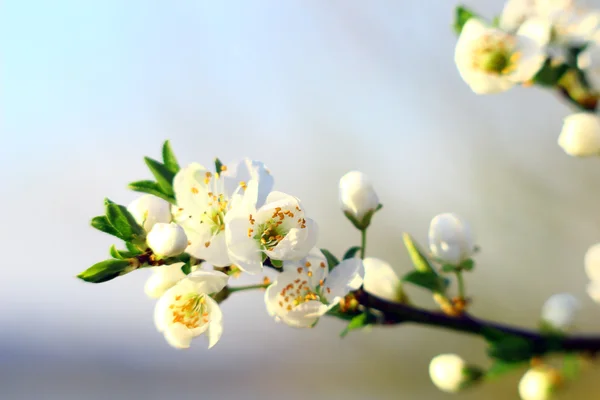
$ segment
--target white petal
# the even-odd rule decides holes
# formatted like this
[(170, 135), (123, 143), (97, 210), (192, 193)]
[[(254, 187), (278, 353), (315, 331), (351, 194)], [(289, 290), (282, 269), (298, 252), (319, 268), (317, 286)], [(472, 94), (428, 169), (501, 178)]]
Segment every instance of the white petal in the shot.
[(594, 302), (600, 303), (600, 281), (593, 281), (588, 284), (588, 285), (586, 289), (587, 293)]
[(255, 274), (262, 271), (262, 252), (256, 240), (252, 237), (248, 237), (248, 229), (251, 229), (252, 227), (248, 220), (248, 216), (245, 216), (228, 220), (225, 231), (228, 254), (233, 264), (237, 265), (241, 269), (246, 272), (251, 274)]
[(364, 268), (363, 261), (358, 258), (350, 258), (342, 261), (332, 270), (325, 282), (325, 289), (324, 294), (327, 300), (331, 304), (336, 303), (351, 291), (357, 289), (356, 285), (358, 277), (362, 280), (364, 276)]
[[(159, 332), (164, 332), (168, 327), (172, 318), (172, 314), (169, 308), (171, 304), (174, 295), (172, 295), (173, 291), (172, 288), (164, 293), (157, 302), (155, 306), (154, 315), (154, 322), (156, 327)], [(171, 293), (168, 291), (171, 290)]]
[(203, 256), (202, 259), (206, 260), (206, 261), (215, 266), (220, 267), (228, 266), (232, 264), (228, 254), (228, 249), (226, 243), (225, 232), (221, 232), (208, 241), (210, 242), (208, 248), (205, 244), (202, 252)]
[(208, 324), (207, 336), (209, 341), (208, 348), (212, 348), (220, 339), (223, 331), (223, 320), (222, 312), (218, 303), (213, 299), (209, 297), (206, 297), (206, 303), (208, 307), (209, 316), (210, 320)]
[(284, 238), (283, 240), (276, 245), (272, 251), (264, 251), (271, 258), (277, 260), (288, 260), (295, 261), (300, 260), (307, 256), (310, 251), (316, 244), (318, 237), (318, 225), (312, 219), (308, 218), (305, 221), (305, 228), (292, 228)]
[(365, 258), (363, 261), (365, 272), (363, 286), (364, 290), (375, 295), (391, 301), (399, 301), (399, 290), (401, 286), (400, 279), (394, 271), (391, 265), (382, 260), (375, 258)]
[(517, 36), (523, 36), (527, 37), (531, 39), (541, 48), (545, 47), (550, 42), (552, 29), (551, 25), (547, 19), (533, 17), (526, 20), (520, 27), (517, 33)]
[(167, 201), (152, 195), (147, 194), (141, 196), (128, 205), (127, 209), (132, 215), (138, 224), (142, 226), (146, 232), (150, 232), (153, 226), (157, 223), (167, 223), (171, 222), (171, 205)]
[[(529, 37), (518, 35), (516, 38), (516, 44), (515, 51), (519, 52), (521, 56), (517, 63), (516, 69), (513, 72), (506, 76), (511, 81), (517, 83), (522, 83), (531, 80), (541, 68), (546, 60), (546, 56), (543, 48), (533, 39)], [(541, 38), (537, 40), (542, 40)]]
[(184, 324), (176, 323), (171, 325), (165, 330), (164, 334), (166, 341), (173, 347), (181, 349), (189, 348), (193, 337), (192, 332)]
[(181, 283), (188, 281), (197, 293), (210, 294), (219, 292), (226, 286), (229, 279), (228, 275), (219, 271), (208, 271), (198, 270), (189, 274)]
[(308, 301), (295, 307), (281, 318), (283, 322), (291, 326), (299, 328), (309, 328), (323, 315), (327, 312), (328, 308), (326, 305), (318, 301)]
[(184, 209), (185, 214), (190, 215), (202, 213), (207, 209), (208, 205), (207, 186), (204, 182), (204, 178), (207, 171), (201, 164), (193, 163), (179, 170), (173, 181), (173, 186), (177, 203), (179, 207)]
[(233, 167), (228, 169), (223, 175), (226, 182), (226, 189), (229, 193), (233, 193), (237, 188), (242, 180), (247, 183), (251, 181), (257, 181), (255, 203), (259, 207), (264, 204), (268, 195), (271, 191), (274, 184), (274, 180), (266, 167), (262, 162), (246, 158), (237, 163), (232, 163)]
[(175, 285), (179, 281), (187, 276), (182, 272), (181, 268), (185, 263), (173, 263), (175, 264), (161, 266), (152, 268), (153, 272), (152, 274), (146, 282), (145, 287), (145, 293), (152, 298), (159, 298), (170, 288)]

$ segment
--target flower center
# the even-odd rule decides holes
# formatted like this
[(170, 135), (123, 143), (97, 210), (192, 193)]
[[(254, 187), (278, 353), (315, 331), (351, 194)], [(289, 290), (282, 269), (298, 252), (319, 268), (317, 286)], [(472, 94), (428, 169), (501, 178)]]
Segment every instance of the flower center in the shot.
[(296, 279), (281, 290), (279, 298), (278, 305), (285, 310), (290, 311), (295, 307), (306, 302), (316, 300), (321, 302), (321, 296), (315, 291), (309, 287), (307, 280)]
[(208, 317), (208, 311), (205, 302), (205, 296), (195, 293), (191, 293), (186, 295), (177, 295), (169, 307), (172, 311), (172, 323), (180, 323), (191, 329), (197, 328), (204, 324), (209, 322)]
[[(302, 229), (306, 228), (306, 220), (303, 218), (297, 218), (293, 210), (284, 210), (280, 207), (276, 207), (268, 220), (255, 226), (256, 221), (250, 213), (249, 220), (251, 226), (248, 230), (248, 237), (251, 237), (258, 242), (260, 246), (263, 250), (272, 251), (286, 236), (294, 225)], [(297, 212), (301, 211), (299, 207), (295, 207)]]
[(499, 75), (503, 75), (508, 74), (514, 71), (521, 56), (521, 52), (514, 52), (514, 38), (508, 36), (500, 37), (487, 35), (483, 37), (475, 48), (473, 54), (473, 68), (484, 72)]

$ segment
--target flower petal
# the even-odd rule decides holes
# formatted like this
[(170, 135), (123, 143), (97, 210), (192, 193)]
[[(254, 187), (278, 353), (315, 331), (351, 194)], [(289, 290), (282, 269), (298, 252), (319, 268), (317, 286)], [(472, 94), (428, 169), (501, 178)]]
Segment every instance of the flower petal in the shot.
[(363, 261), (358, 258), (350, 258), (343, 261), (332, 270), (325, 282), (325, 289), (324, 294), (327, 300), (331, 304), (335, 304), (352, 290), (357, 290), (364, 276), (364, 268)]
[(209, 297), (206, 297), (206, 304), (208, 307), (209, 316), (210, 320), (208, 324), (207, 336), (209, 341), (208, 348), (212, 348), (220, 339), (223, 331), (223, 317), (222, 312), (218, 303), (213, 299)]
[(165, 338), (169, 345), (176, 348), (183, 349), (189, 348), (193, 337), (191, 330), (184, 325), (179, 323), (173, 323), (167, 328), (164, 333)]
[(365, 271), (363, 287), (365, 291), (366, 291), (382, 298), (392, 301), (398, 301), (401, 283), (399, 278), (391, 266), (391, 265), (384, 261), (376, 258), (365, 258), (363, 261)]
[(198, 270), (189, 274), (186, 279), (180, 282), (180, 284), (190, 284), (197, 293), (210, 294), (219, 292), (227, 285), (229, 278), (228, 274), (218, 271), (208, 271)]
[(144, 290), (147, 295), (152, 298), (159, 298), (170, 288), (176, 284), (180, 280), (185, 278), (186, 276), (180, 268), (185, 264), (181, 262), (152, 268), (153, 272), (146, 282)]
[(313, 326), (321, 316), (325, 314), (329, 308), (329, 307), (319, 301), (313, 300), (301, 304), (295, 307), (281, 318), (283, 322), (291, 326), (299, 328), (309, 328)]

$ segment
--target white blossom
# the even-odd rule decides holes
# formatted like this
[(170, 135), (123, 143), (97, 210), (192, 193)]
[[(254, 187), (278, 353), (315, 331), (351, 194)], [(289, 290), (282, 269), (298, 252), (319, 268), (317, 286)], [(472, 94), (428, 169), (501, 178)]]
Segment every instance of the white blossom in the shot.
[(188, 245), (188, 240), (184, 229), (180, 226), (174, 223), (156, 223), (148, 234), (146, 240), (148, 247), (158, 256), (166, 258), (167, 257), (173, 257), (183, 253)]
[[(165, 292), (187, 276), (182, 270), (184, 263), (182, 262), (172, 264), (153, 267), (151, 267), (152, 273), (147, 280), (144, 288), (146, 295), (152, 298), (160, 298)], [(209, 264), (203, 262), (202, 265), (195, 265), (190, 268), (192, 272), (199, 268), (203, 268)]]
[(593, 113), (582, 112), (570, 115), (564, 119), (563, 126), (558, 139), (559, 146), (569, 155), (579, 157), (587, 157), (600, 155), (600, 118)]
[(379, 205), (379, 199), (368, 177), (364, 173), (357, 171), (351, 171), (344, 175), (339, 182), (339, 196), (341, 205), (343, 211), (351, 214), (356, 220), (361, 221), (368, 212), (376, 210)]
[(355, 258), (344, 260), (329, 273), (326, 259), (318, 249), (313, 249), (305, 259), (299, 262), (288, 262), (284, 264), (284, 271), (278, 276), (276, 281), (267, 288), (265, 295), (265, 301), (269, 314), (279, 320), (291, 326), (299, 328), (310, 328), (329, 310), (336, 305), (352, 290), (356, 290), (360, 287), (364, 273), (362, 260)]
[(398, 276), (391, 266), (391, 265), (384, 261), (376, 258), (366, 257), (363, 262), (365, 272), (363, 286), (364, 290), (379, 297), (395, 302), (399, 302), (403, 299), (401, 282)]
[(596, 93), (600, 93), (600, 44), (598, 41), (594, 41), (587, 46), (583, 51), (579, 53), (577, 60), (578, 67), (583, 71), (587, 82)]
[(156, 223), (167, 223), (171, 222), (171, 205), (167, 201), (152, 195), (147, 194), (139, 197), (128, 205), (127, 209), (131, 214), (139, 225), (143, 227), (146, 232), (150, 232)]
[[(495, 93), (506, 91), (516, 84), (527, 82), (535, 76), (542, 66), (546, 58), (544, 51), (549, 35), (550, 26), (539, 21), (533, 21), (526, 27), (521, 27), (517, 33), (513, 35), (499, 29), (486, 26), (483, 22), (476, 18), (471, 18), (464, 25), (455, 49), (455, 62), (462, 78), (476, 94)], [(526, 35), (533, 31), (537, 32), (533, 38)], [(546, 35), (539, 33), (545, 30), (549, 31)]]
[(541, 366), (539, 367), (531, 368), (524, 374), (519, 383), (518, 388), (519, 394), (522, 400), (549, 400), (553, 392), (557, 387), (558, 381), (558, 373), (553, 369), (546, 366)]
[(157, 302), (154, 315), (155, 324), (159, 332), (163, 333), (168, 343), (175, 348), (189, 348), (193, 338), (206, 333), (209, 342), (208, 347), (213, 347), (219, 340), (223, 331), (222, 320), (222, 315), (219, 305), (210, 295), (219, 292), (227, 285), (228, 275), (218, 271), (195, 271), (166, 291)]
[(437, 388), (445, 392), (454, 393), (459, 391), (467, 380), (468, 376), (465, 372), (467, 365), (463, 359), (459, 356), (454, 354), (441, 354), (432, 359), (429, 366), (429, 374), (432, 381)]
[(435, 216), (431, 221), (428, 235), (430, 250), (435, 257), (445, 264), (453, 265), (457, 266), (471, 257), (474, 252), (475, 248), (469, 225), (457, 215), (452, 213), (445, 213)]
[(572, 295), (568, 293), (560, 293), (552, 296), (546, 301), (542, 308), (542, 320), (549, 324), (553, 327), (560, 330), (566, 330), (572, 327), (575, 320), (576, 314), (580, 307), (580, 301)]

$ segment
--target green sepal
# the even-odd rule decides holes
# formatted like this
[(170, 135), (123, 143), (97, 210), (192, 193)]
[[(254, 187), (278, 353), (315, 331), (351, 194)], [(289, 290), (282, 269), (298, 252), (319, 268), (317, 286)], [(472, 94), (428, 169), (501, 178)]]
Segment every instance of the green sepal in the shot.
[(134, 191), (148, 194), (156, 196), (169, 202), (175, 205), (175, 199), (174, 195), (170, 195), (164, 192), (158, 183), (154, 181), (146, 180), (139, 181), (133, 182), (128, 185), (129, 189)]
[(468, 20), (474, 17), (478, 17), (479, 16), (469, 9), (463, 6), (457, 6), (455, 9), (455, 17), (453, 27), (456, 34), (460, 35), (464, 26)]
[(119, 233), (109, 222), (107, 217), (105, 216), (96, 216), (98, 217), (94, 217), (91, 221), (91, 226), (95, 228), (96, 229), (109, 234), (113, 236), (119, 237)]
[(360, 329), (369, 325), (373, 322), (373, 318), (369, 312), (363, 312), (358, 315), (354, 316), (350, 321), (345, 329), (340, 333), (340, 337), (343, 338), (351, 331), (355, 330)]
[(219, 158), (215, 158), (214, 162), (215, 166), (215, 169), (216, 173), (221, 173), (222, 171), (223, 164)]
[(78, 278), (91, 283), (100, 283), (108, 281), (132, 271), (136, 269), (128, 260), (108, 259), (95, 264), (91, 267), (77, 275)]
[(441, 269), (442, 272), (447, 273), (457, 272), (457, 268), (455, 265), (449, 264), (443, 264), (440, 269)]
[(144, 237), (145, 233), (144, 229), (137, 223), (135, 219), (125, 207), (109, 201), (105, 206), (107, 220), (117, 233), (116, 236), (127, 242), (139, 240)]
[(463, 390), (471, 387), (478, 383), (485, 375), (485, 371), (477, 366), (469, 365), (462, 369), (463, 382), (460, 385), (460, 389)]
[(517, 362), (513, 362), (509, 363), (499, 360), (495, 360), (491, 366), (485, 373), (484, 379), (489, 380), (493, 380), (505, 375), (505, 374), (509, 373), (518, 368), (528, 363), (528, 361)]
[(279, 260), (272, 259), (270, 260), (272, 265), (277, 268), (282, 268), (283, 266), (283, 261)]
[(569, 65), (562, 63), (555, 66), (551, 58), (547, 58), (541, 69), (540, 69), (532, 79), (535, 84), (546, 87), (555, 87), (561, 79), (565, 73), (570, 69)]
[(369, 211), (365, 213), (361, 220), (359, 220), (349, 211), (344, 211), (344, 214), (347, 218), (358, 230), (362, 231), (368, 228), (371, 222), (373, 215), (384, 206), (380, 203), (376, 208)]
[(334, 268), (340, 263), (338, 259), (329, 251), (326, 249), (320, 249), (320, 250), (325, 257), (328, 265), (328, 270), (330, 271)]
[(189, 261), (185, 263), (184, 264), (181, 268), (181, 270), (185, 275), (189, 275), (191, 272), (191, 266)]
[(137, 251), (138, 252), (134, 252), (123, 250), (118, 250), (114, 244), (110, 248), (109, 252), (111, 256), (113, 258), (122, 260), (134, 258), (136, 256), (141, 254), (141, 252)]
[(361, 313), (360, 311), (354, 310), (351, 311), (349, 310), (342, 312), (340, 307), (338, 303), (337, 305), (331, 308), (326, 314), (326, 315), (335, 317), (343, 320), (350, 321), (355, 317)]
[(405, 282), (411, 283), (415, 285), (429, 290), (433, 292), (439, 293), (444, 292), (447, 286), (447, 280), (432, 272), (412, 271), (403, 276), (402, 281)]
[(468, 259), (464, 261), (459, 265), (459, 269), (466, 271), (471, 271), (474, 269), (475, 265), (475, 263), (473, 259)]
[(343, 260), (349, 259), (355, 257), (355, 256), (361, 249), (361, 247), (359, 246), (353, 246), (346, 251), (343, 257)]
[(170, 171), (175, 174), (180, 170), (180, 167), (170, 144), (170, 140), (166, 140), (163, 145), (162, 150), (162, 154), (163, 162), (166, 168)]
[(148, 167), (158, 183), (159, 187), (161, 188), (164, 193), (170, 196), (174, 196), (173, 181), (175, 174), (163, 164), (153, 159), (148, 157), (144, 157), (145, 162)]

